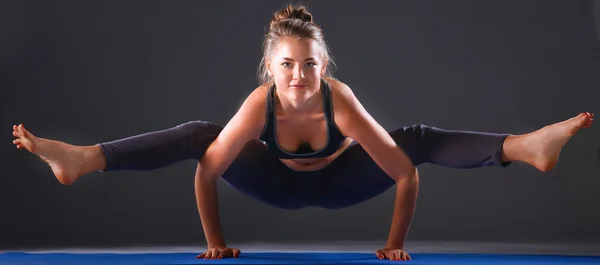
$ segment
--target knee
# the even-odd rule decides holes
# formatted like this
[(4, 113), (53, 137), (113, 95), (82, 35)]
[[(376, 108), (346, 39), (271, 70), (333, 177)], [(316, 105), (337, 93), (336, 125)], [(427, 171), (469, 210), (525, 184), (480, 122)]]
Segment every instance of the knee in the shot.
[(422, 138), (424, 134), (428, 132), (433, 130), (435, 127), (424, 124), (414, 124), (412, 125), (400, 128), (395, 130), (390, 133), (392, 137), (396, 140), (404, 140), (402, 139), (413, 141), (419, 138)]
[(434, 129), (435, 127), (429, 125), (423, 124), (415, 124), (411, 126), (412, 131), (416, 132), (414, 133), (418, 133), (421, 135), (425, 133)]
[(176, 127), (180, 128), (186, 132), (186, 133), (194, 135), (197, 134), (207, 134), (205, 133), (218, 134), (221, 130), (222, 128), (218, 125), (215, 124), (211, 122), (198, 120), (199, 121), (190, 121), (179, 125)]

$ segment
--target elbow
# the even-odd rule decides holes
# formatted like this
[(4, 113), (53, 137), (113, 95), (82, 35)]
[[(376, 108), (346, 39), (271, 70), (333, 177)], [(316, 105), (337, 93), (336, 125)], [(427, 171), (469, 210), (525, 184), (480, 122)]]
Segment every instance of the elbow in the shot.
[(196, 182), (200, 182), (205, 184), (212, 183), (216, 182), (218, 178), (218, 174), (211, 173), (215, 171), (210, 169), (212, 168), (210, 167), (204, 163), (202, 163), (202, 160), (198, 162), (196, 171), (195, 176), (195, 180)]
[(417, 175), (418, 175), (418, 171), (416, 167), (413, 165), (411, 165), (410, 169), (408, 171), (407, 176), (413, 177)]
[(400, 174), (398, 174), (395, 180), (397, 182), (403, 180), (414, 181), (418, 181), (418, 177), (419, 177), (417, 168), (413, 166), (410, 166)]

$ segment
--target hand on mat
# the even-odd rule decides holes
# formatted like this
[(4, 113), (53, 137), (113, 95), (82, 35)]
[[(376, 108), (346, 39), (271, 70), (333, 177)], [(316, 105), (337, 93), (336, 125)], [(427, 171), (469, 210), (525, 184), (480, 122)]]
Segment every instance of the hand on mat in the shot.
[(197, 256), (197, 259), (216, 259), (229, 258), (233, 257), (235, 258), (239, 257), (240, 253), (240, 250), (235, 248), (229, 248), (225, 246), (221, 245), (218, 245), (208, 249), (206, 252), (202, 253)]
[(384, 248), (376, 251), (376, 256), (380, 259), (399, 260), (406, 261), (411, 260), (411, 258), (409, 254), (403, 250), (401, 249), (388, 248)]

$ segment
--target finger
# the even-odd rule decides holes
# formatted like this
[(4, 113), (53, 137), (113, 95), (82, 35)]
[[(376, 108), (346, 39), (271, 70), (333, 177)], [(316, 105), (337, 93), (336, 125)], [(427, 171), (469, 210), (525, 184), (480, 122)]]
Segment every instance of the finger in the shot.
[(207, 251), (207, 255), (206, 255), (205, 259), (212, 259), (214, 254), (214, 249), (210, 249), (212, 250)]
[(21, 144), (21, 140), (19, 139), (15, 139), (17, 140), (13, 140), (13, 144), (18, 145), (19, 145)]
[(400, 253), (401, 259), (402, 261), (406, 261), (407, 259), (407, 253), (403, 251)]
[(393, 252), (389, 253), (389, 259), (392, 260), (398, 260), (398, 258), (395, 252), (396, 251), (391, 251)]
[(411, 258), (410, 254), (406, 253), (407, 260), (411, 260)]
[(18, 131), (14, 130), (13, 129), (12, 135), (15, 137), (19, 137), (19, 135)]
[(19, 144), (18, 146), (17, 144), (17, 149), (22, 149), (23, 147), (23, 146)]
[(395, 261), (396, 260), (402, 260), (402, 251), (398, 250), (394, 250)]
[(215, 259), (218, 255), (220, 253), (219, 249), (213, 249), (211, 257), (211, 259)]
[(375, 256), (379, 259), (385, 258), (384, 257), (384, 256), (381, 250), (377, 250), (375, 253)]
[(233, 255), (234, 258), (238, 258), (240, 256), (241, 252), (239, 249), (235, 248), (232, 249)]
[(216, 259), (222, 259), (224, 257), (225, 251), (220, 251), (216, 257)]
[(206, 252), (205, 252), (203, 253), (202, 253), (196, 256), (198, 257), (195, 258), (199, 259), (204, 258), (206, 256)]
[(18, 127), (18, 132), (19, 130), (20, 135), (24, 136), (28, 136), (27, 132), (23, 125), (24, 124), (20, 124)]

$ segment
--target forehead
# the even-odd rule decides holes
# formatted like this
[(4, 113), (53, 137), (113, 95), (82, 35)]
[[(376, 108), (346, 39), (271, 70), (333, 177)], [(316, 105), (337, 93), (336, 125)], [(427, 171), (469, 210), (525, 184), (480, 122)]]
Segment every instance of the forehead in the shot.
[(322, 54), (322, 48), (316, 40), (308, 38), (293, 38), (287, 37), (281, 39), (279, 43), (274, 47), (272, 55), (277, 58), (281, 58), (285, 57), (290, 58), (296, 60), (303, 60), (309, 57), (313, 57), (319, 59)]

